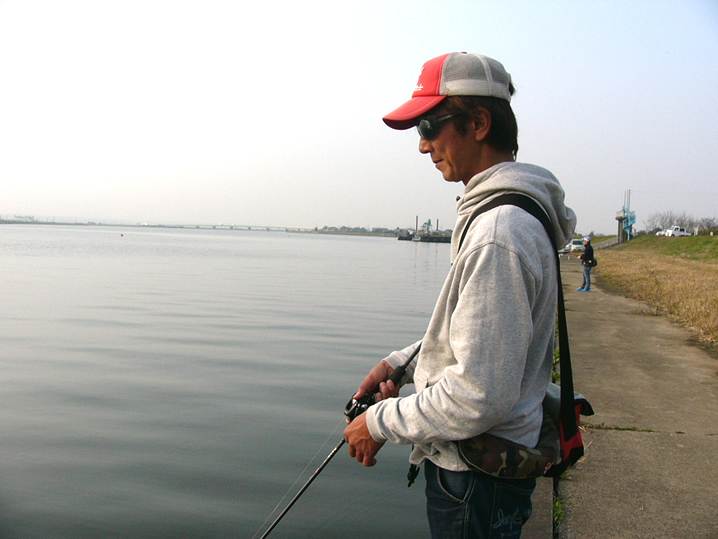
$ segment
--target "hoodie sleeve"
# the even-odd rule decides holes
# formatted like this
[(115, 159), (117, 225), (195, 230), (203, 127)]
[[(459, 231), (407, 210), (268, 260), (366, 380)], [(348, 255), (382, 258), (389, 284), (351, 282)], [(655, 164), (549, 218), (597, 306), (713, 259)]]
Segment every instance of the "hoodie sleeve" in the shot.
[[(404, 365), (409, 358), (421, 344), (421, 340), (399, 351), (395, 351), (382, 360), (389, 364), (394, 369), (401, 365)], [(416, 357), (406, 368), (405, 374), (400, 381), (401, 386), (413, 382), (413, 374), (416, 363)]]
[(475, 248), (457, 261), (454, 275), (455, 305), (447, 315), (450, 321), (449, 344), (456, 363), (446, 367), (438, 379), (429, 381), (425, 389), (407, 397), (382, 401), (367, 411), (367, 421), (370, 432), (376, 440), (398, 443), (424, 443), (465, 439), (489, 430), (494, 425), (499, 424), (520, 399), (522, 379), (529, 345), (533, 333), (532, 308), (537, 278), (513, 249), (494, 243), (489, 243)]

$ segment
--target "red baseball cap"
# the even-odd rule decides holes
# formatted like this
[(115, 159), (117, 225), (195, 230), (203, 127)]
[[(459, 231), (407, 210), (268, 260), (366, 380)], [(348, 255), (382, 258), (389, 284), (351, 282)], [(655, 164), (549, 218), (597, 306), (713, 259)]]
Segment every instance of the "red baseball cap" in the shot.
[(461, 52), (452, 52), (434, 58), (426, 62), (423, 66), (411, 99), (382, 118), (390, 128), (402, 130), (416, 126), (420, 117), (443, 101), (449, 95), (498, 97), (510, 102), (511, 96), (510, 88), (511, 77), (500, 62), (486, 56)]

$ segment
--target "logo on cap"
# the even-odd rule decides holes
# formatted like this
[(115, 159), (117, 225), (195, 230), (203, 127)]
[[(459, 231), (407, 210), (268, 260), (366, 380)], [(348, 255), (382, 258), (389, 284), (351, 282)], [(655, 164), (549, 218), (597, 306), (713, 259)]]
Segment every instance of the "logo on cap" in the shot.
[(421, 78), (423, 74), (424, 69), (424, 65), (421, 68), (419, 77), (416, 85), (414, 89), (414, 92), (420, 91), (424, 88), (422, 83), (421, 82)]

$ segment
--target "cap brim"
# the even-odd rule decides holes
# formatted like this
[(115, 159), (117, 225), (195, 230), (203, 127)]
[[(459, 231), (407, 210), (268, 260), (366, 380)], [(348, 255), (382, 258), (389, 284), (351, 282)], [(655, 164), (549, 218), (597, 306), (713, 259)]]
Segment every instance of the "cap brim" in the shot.
[(411, 99), (393, 111), (383, 117), (383, 121), (391, 128), (399, 130), (404, 130), (416, 126), (420, 117), (446, 99), (446, 96), (419, 96)]

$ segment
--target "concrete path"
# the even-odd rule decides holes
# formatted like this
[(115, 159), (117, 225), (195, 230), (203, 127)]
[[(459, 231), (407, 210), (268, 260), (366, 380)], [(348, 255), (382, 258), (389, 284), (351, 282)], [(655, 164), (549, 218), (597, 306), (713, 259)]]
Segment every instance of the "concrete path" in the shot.
[(582, 280), (580, 263), (572, 259), (562, 261), (562, 266), (575, 386), (592, 404), (597, 415), (581, 419), (589, 424), (583, 436), (587, 455), (558, 483), (565, 516), (557, 534), (561, 538), (718, 538), (718, 359), (699, 347), (688, 330), (658, 315), (647, 305), (606, 289), (597, 277), (590, 293), (575, 292)]
[[(583, 419), (586, 455), (557, 485), (564, 516), (555, 536), (560, 539), (667, 538), (718, 538), (718, 358), (700, 347), (688, 330), (657, 315), (651, 307), (607, 289), (596, 275), (590, 294), (575, 291), (582, 281), (581, 265), (576, 260), (563, 257), (562, 268), (575, 386), (592, 404), (597, 415)], [(548, 539), (552, 537), (553, 497), (552, 480), (541, 478), (533, 498), (534, 514), (524, 530), (523, 539)]]

